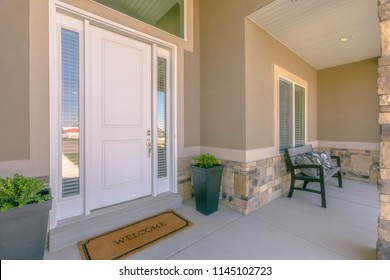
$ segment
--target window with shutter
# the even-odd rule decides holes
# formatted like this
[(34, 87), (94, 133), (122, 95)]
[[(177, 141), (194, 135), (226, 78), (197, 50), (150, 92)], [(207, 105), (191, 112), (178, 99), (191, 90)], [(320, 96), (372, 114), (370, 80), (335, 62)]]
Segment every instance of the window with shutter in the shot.
[(305, 145), (305, 88), (302, 87), (298, 85), (295, 85), (295, 139), (295, 146), (301, 146)]
[(306, 117), (306, 97), (305, 88), (292, 81), (279, 77), (279, 150), (282, 154), (287, 149), (293, 147), (301, 146), (305, 145), (306, 125), (305, 121)]

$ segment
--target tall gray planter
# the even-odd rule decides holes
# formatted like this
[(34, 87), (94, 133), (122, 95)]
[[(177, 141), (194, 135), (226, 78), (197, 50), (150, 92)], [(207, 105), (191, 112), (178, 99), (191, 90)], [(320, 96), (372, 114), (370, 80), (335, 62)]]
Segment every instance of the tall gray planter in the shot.
[(49, 214), (52, 204), (52, 199), (39, 204), (38, 203), (28, 204), (20, 208), (12, 208), (5, 212), (0, 214), (0, 260), (32, 260), (43, 259), (45, 250), (48, 225)]
[(195, 196), (196, 210), (206, 215), (210, 215), (218, 210), (220, 189), (223, 167), (222, 165), (216, 166), (209, 168), (202, 168), (191, 165), (192, 178)]

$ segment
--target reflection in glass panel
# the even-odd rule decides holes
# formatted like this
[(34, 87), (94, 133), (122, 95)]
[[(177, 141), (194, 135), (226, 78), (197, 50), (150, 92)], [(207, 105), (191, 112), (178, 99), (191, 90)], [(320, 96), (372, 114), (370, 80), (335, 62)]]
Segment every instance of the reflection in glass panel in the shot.
[(62, 198), (80, 194), (80, 178), (79, 173), (80, 161), (79, 120), (79, 34), (70, 30), (62, 29), (61, 34), (61, 109), (62, 143)]
[(184, 38), (184, 0), (115, 0), (117, 1), (109, 0), (94, 0), (94, 1), (142, 21), (179, 37)]
[(166, 140), (167, 124), (167, 72), (167, 63), (166, 59), (158, 58), (158, 64), (157, 99), (157, 130), (158, 168), (158, 178), (167, 177), (167, 144)]

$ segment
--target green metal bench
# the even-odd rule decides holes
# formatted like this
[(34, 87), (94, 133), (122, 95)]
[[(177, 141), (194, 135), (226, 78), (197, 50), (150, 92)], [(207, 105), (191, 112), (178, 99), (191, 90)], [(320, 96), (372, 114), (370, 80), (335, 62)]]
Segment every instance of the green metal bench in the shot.
[[(290, 190), (287, 197), (291, 198), (294, 190), (298, 190), (310, 192), (320, 194), (321, 196), (322, 207), (326, 208), (325, 181), (332, 177), (338, 177), (338, 182), (339, 188), (343, 188), (342, 187), (341, 160), (339, 156), (331, 156), (331, 158), (336, 160), (337, 164), (332, 168), (324, 170), (323, 165), (319, 164), (297, 164), (296, 161), (297, 156), (302, 155), (313, 153), (313, 149), (311, 145), (308, 145), (300, 147), (287, 149), (287, 162), (289, 170), (291, 174), (291, 179)], [(302, 170), (306, 168), (312, 168), (316, 169), (319, 175), (318, 177), (313, 177), (303, 173)], [(316, 182), (320, 183), (320, 190), (306, 188), (309, 182)], [(296, 186), (296, 181), (304, 181), (303, 186)]]

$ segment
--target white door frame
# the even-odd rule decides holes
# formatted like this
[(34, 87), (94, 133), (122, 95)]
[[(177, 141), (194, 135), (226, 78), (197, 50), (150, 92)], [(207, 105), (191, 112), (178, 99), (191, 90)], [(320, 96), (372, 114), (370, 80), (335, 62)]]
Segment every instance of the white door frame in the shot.
[[(57, 17), (59, 13), (65, 13), (80, 20), (83, 24), (84, 57), (84, 78), (89, 76), (88, 68), (89, 50), (88, 42), (89, 32), (89, 25), (93, 24), (114, 32), (149, 44), (153, 46), (153, 64), (156, 63), (158, 55), (169, 53), (170, 76), (169, 79), (170, 87), (169, 110), (167, 116), (168, 124), (170, 128), (167, 136), (169, 143), (169, 191), (173, 193), (177, 193), (177, 94), (177, 69), (176, 65), (177, 57), (177, 47), (174, 45), (148, 35), (111, 21), (57, 0), (49, 0), (49, 47), (50, 81), (50, 180), (50, 184), (52, 191), (53, 199), (53, 205), (50, 217), (50, 229), (56, 228), (58, 220), (65, 217), (59, 217), (59, 207), (71, 207), (73, 203), (72, 199), (62, 200), (60, 190), (61, 185), (60, 154), (59, 138), (61, 134), (59, 99), (60, 93), (60, 84), (59, 69), (60, 61), (58, 47), (58, 22)], [(77, 203), (82, 204), (82, 211), (81, 215), (86, 215), (90, 214), (90, 207), (87, 199), (89, 190), (87, 186), (82, 192)], [(154, 161), (153, 165), (152, 188), (152, 195), (156, 196), (164, 190), (157, 189), (157, 174), (156, 167), (157, 163)], [(83, 87), (85, 98), (86, 105), (88, 101), (88, 82)], [(153, 131), (155, 131), (156, 123), (156, 118), (153, 114)], [(154, 81), (152, 84), (154, 97), (157, 89)], [(153, 70), (153, 81), (156, 80), (156, 70)], [(152, 101), (153, 106), (151, 111), (154, 111), (156, 99)], [(88, 135), (86, 135), (85, 141), (88, 141)], [(85, 159), (85, 163), (88, 164), (88, 159)], [(156, 145), (152, 146), (157, 150)], [(152, 152), (156, 155), (157, 151)], [(156, 68), (154, 64), (152, 69)], [(84, 103), (80, 105), (85, 107)]]

